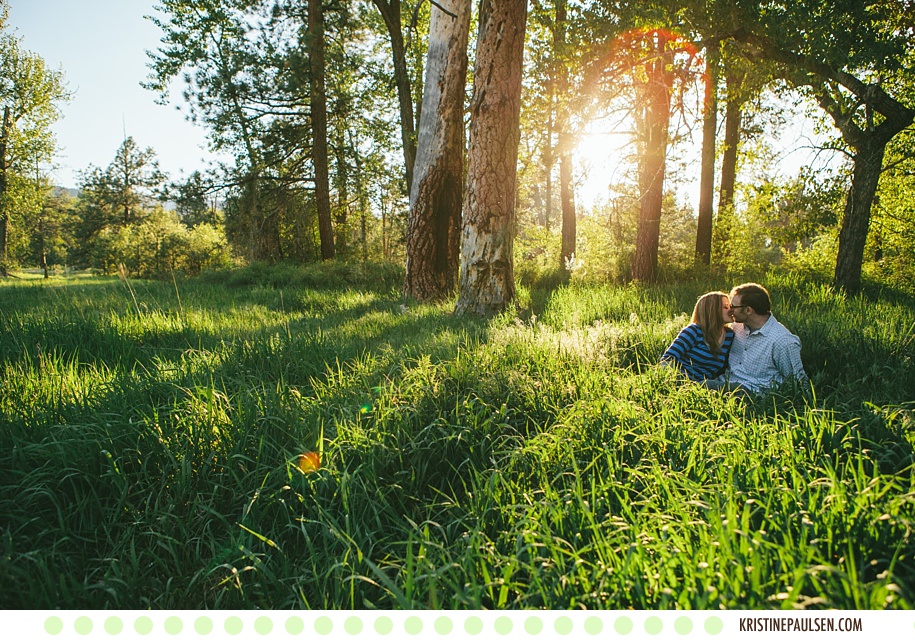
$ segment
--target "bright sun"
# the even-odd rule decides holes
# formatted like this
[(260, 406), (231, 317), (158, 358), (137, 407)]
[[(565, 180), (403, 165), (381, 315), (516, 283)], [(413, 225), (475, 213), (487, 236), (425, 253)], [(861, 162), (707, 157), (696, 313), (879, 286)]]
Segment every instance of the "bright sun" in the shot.
[(607, 201), (610, 186), (625, 181), (625, 173), (630, 166), (625, 158), (631, 153), (631, 137), (625, 132), (608, 131), (592, 124), (584, 132), (574, 152), (576, 187), (576, 201), (583, 211), (587, 211), (600, 200)]

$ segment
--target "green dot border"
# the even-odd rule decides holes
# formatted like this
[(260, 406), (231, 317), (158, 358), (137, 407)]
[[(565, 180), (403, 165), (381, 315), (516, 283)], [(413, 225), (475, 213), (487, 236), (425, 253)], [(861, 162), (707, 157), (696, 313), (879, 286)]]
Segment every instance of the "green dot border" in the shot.
[(430, 635), (440, 640), (453, 635), (476, 638), (520, 637), (530, 640), (538, 636), (594, 638), (635, 636), (696, 638), (721, 636), (725, 629), (724, 619), (709, 612), (643, 612), (597, 612), (593, 611), (557, 612), (555, 617), (546, 612), (516, 611), (465, 613), (434, 611), (380, 615), (376, 612), (326, 612), (322, 614), (281, 616), (281, 612), (264, 612), (255, 618), (233, 615), (223, 618), (210, 612), (196, 611), (184, 616), (173, 612), (163, 618), (140, 615), (136, 617), (99, 612), (72, 612), (75, 616), (45, 615), (41, 620), (42, 637), (49, 638), (63, 634), (68, 637), (178, 637), (205, 637), (211, 635), (237, 637), (328, 637), (332, 640), (340, 638), (389, 638), (399, 640)]

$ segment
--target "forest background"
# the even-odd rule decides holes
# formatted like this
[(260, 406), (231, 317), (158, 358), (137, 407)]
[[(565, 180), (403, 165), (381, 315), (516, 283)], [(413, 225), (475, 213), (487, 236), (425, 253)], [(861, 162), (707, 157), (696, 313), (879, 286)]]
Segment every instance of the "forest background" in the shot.
[[(904, 1), (817, 7), (799, 2), (778, 13), (763, 7), (752, 15), (726, 2), (674, 3), (634, 7), (561, 3), (531, 6), (526, 26), (517, 173), (510, 226), (518, 279), (527, 283), (543, 278), (626, 281), (679, 278), (706, 264), (718, 272), (744, 273), (780, 264), (795, 265), (834, 280), (843, 224), (851, 273), (836, 284), (857, 291), (861, 276), (903, 288), (912, 281), (911, 127), (905, 126), (912, 53), (905, 40), (910, 21)], [(76, 192), (52, 188), (46, 176), (55, 148), (49, 127), (67, 106), (68, 90), (63, 72), (50, 69), (6, 30), (6, 102), (14, 108), (4, 136), (2, 230), (3, 265), (115, 272), (121, 263), (134, 276), (161, 277), (253, 262), (305, 264), (323, 259), (404, 261), (410, 250), (419, 271), (421, 244), (408, 242), (410, 200), (428, 54), (430, 4), (364, 3), (329, 7), (321, 38), (311, 36), (306, 8), (267, 2), (165, 2), (152, 18), (162, 30), (161, 49), (150, 52), (150, 75), (144, 83), (166, 100), (179, 100), (227, 161), (173, 181), (157, 169), (156, 153), (126, 136), (108, 167), (85, 167)], [(796, 128), (798, 115), (805, 113), (822, 149), (811, 165), (788, 177), (777, 172), (773, 140)], [(632, 142), (618, 147), (619, 170), (596, 180), (576, 150), (594, 146), (594, 130), (612, 131)], [(903, 111), (887, 114), (829, 75), (809, 71), (815, 61), (877, 88)], [(852, 190), (854, 171), (873, 163), (852, 131), (836, 127), (844, 123), (881, 139), (879, 183)], [(767, 36), (797, 16), (809, 15), (786, 50), (764, 51)], [(420, 298), (439, 298), (453, 291), (457, 268), (452, 254), (442, 286), (422, 292), (408, 272), (405, 292)], [(460, 84), (461, 149), (465, 149), (474, 68)], [(326, 134), (314, 136), (312, 90), (323, 83)], [(576, 205), (576, 194), (585, 182), (603, 185), (588, 211)], [(697, 212), (683, 195), (683, 183), (701, 173)], [(324, 64), (318, 79), (309, 62), (315, 41), (322, 41)], [(842, 15), (844, 38), (867, 37), (854, 47), (830, 40)], [(28, 75), (13, 67), (13, 58), (39, 66)], [(845, 195), (871, 190), (870, 201), (856, 203)], [(168, 96), (176, 81), (186, 83), (184, 96)], [(804, 40), (811, 30), (821, 30), (823, 43)], [(660, 85), (661, 99), (653, 102), (646, 90)], [(806, 62), (784, 62), (787, 52)], [(423, 201), (412, 205), (420, 219)], [(448, 206), (459, 215), (462, 202)]]

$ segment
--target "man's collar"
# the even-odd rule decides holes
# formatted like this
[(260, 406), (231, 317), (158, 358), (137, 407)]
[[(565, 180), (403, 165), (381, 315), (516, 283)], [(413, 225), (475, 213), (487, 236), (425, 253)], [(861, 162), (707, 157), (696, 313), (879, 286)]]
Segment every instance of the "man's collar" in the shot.
[(750, 329), (750, 334), (758, 333), (760, 334), (764, 334), (764, 330), (771, 324), (775, 322), (774, 315), (770, 312), (767, 320), (762, 326), (755, 330)]

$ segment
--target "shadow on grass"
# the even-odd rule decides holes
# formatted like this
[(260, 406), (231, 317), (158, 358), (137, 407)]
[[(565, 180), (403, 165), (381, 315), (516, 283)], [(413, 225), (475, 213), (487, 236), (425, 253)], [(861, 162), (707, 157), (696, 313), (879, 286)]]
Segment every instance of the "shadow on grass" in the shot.
[[(0, 511), (4, 512), (2, 570), (22, 587), (0, 595), (0, 606), (92, 608), (218, 606), (276, 606), (293, 594), (277, 594), (278, 585), (233, 589), (229, 567), (260, 567), (262, 553), (238, 548), (261, 544), (237, 526), (243, 522), (258, 528), (281, 503), (268, 498), (296, 478), (291, 463), (299, 452), (328, 444), (327, 462), (336, 470), (324, 490), (328, 517), (341, 515), (337, 501), (357, 477), (369, 472), (373, 485), (358, 493), (359, 501), (373, 500), (393, 486), (405, 489), (392, 504), (414, 515), (424, 500), (433, 500), (454, 489), (456, 474), (447, 470), (470, 444), (449, 439), (439, 447), (436, 426), (423, 423), (433, 415), (419, 409), (416, 422), (400, 416), (401, 407), (387, 418), (389, 428), (405, 430), (382, 437), (371, 425), (379, 394), (398, 395), (387, 382), (414, 374), (412, 369), (455, 359), (460, 350), (486, 339), (487, 324), (463, 320), (435, 308), (404, 309), (395, 300), (377, 299), (284, 322), (276, 322), (227, 344), (217, 332), (176, 329), (146, 335), (140, 345), (111, 326), (100, 328), (89, 322), (58, 327), (51, 320), (32, 326), (19, 341), (35, 339), (42, 349), (86, 367), (106, 367), (111, 376), (89, 397), (76, 397), (78, 390), (44, 389), (19, 410), (4, 416), (0, 460)], [(287, 509), (284, 523), (267, 531), (281, 542), (296, 525)], [(26, 351), (6, 363), (30, 367), (32, 355)], [(364, 445), (377, 437), (384, 440), (367, 451)]]

